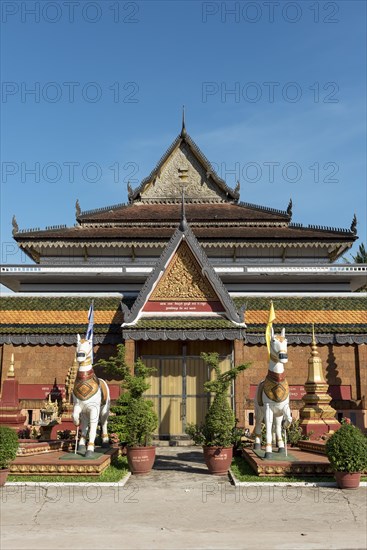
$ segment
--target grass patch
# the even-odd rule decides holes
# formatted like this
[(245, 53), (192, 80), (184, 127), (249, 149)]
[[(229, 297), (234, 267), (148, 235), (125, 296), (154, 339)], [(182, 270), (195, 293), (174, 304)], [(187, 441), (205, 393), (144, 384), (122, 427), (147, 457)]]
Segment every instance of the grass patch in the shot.
[(334, 481), (334, 476), (260, 476), (256, 475), (250, 466), (243, 457), (234, 457), (231, 467), (232, 472), (239, 481), (244, 482), (311, 482), (330, 481)]
[(114, 458), (111, 463), (100, 476), (67, 475), (63, 476), (55, 475), (56, 476), (26, 475), (9, 475), (7, 481), (12, 482), (40, 482), (59, 483), (72, 482), (81, 483), (116, 482), (121, 481), (129, 471), (127, 460), (127, 456), (121, 456)]

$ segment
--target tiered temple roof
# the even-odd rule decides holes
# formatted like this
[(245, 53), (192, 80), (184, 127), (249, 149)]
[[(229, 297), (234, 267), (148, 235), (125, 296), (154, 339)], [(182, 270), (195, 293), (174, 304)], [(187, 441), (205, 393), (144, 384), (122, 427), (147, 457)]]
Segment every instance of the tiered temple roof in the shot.
[(76, 223), (75, 227), (57, 226), (44, 229), (20, 230), (15, 220), (13, 234), (20, 247), (38, 262), (47, 249), (94, 247), (123, 247), (160, 248), (169, 242), (180, 218), (181, 189), (185, 187), (186, 217), (202, 247), (226, 248), (236, 246), (240, 248), (253, 247), (292, 247), (327, 248), (330, 259), (334, 260), (352, 246), (356, 238), (356, 225), (354, 221), (350, 229), (342, 229), (318, 226), (306, 226), (292, 223), (292, 201), (285, 211), (247, 203), (239, 202), (239, 184), (234, 188), (229, 187), (215, 172), (209, 162), (183, 126), (182, 130), (147, 178), (134, 190), (128, 185), (129, 204), (119, 204), (82, 212), (78, 201), (76, 209)]

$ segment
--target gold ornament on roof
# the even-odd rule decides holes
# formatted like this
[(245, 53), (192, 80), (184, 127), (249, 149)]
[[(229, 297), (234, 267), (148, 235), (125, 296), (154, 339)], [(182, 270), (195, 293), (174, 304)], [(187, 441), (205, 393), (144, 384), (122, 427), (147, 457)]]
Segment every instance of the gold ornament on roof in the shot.
[(218, 301), (218, 298), (213, 288), (202, 273), (199, 265), (188, 245), (184, 242), (182, 242), (152, 294), (149, 300), (156, 301), (166, 300), (183, 301)]

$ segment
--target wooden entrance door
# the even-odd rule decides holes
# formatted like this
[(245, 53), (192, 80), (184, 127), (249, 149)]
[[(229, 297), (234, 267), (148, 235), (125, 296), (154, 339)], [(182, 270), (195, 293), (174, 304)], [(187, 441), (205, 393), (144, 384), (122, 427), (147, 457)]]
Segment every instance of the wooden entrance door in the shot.
[[(156, 369), (150, 380), (151, 387), (144, 395), (153, 401), (155, 410), (158, 416), (159, 422), (158, 434), (160, 438), (165, 439), (175, 436), (179, 437), (185, 434), (185, 429), (188, 423), (194, 422), (199, 424), (203, 422), (210, 403), (210, 395), (204, 391), (204, 382), (209, 380), (210, 374), (208, 368), (200, 357), (196, 356), (183, 356), (142, 356), (143, 363)], [(225, 371), (231, 368), (231, 356), (222, 356), (220, 362), (221, 370)], [(233, 399), (233, 390), (228, 398)]]

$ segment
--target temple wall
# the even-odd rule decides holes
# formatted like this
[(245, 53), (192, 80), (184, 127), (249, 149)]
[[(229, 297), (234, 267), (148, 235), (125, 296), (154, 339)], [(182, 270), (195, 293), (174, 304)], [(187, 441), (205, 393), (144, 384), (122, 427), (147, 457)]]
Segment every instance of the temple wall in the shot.
[[(14, 364), (15, 376), (20, 384), (36, 384), (53, 385), (56, 379), (57, 384), (64, 384), (68, 370), (73, 363), (76, 347), (63, 345), (21, 345), (17, 346), (11, 345), (3, 345), (1, 356), (1, 383), (6, 378), (12, 353), (14, 353)], [(116, 346), (107, 344), (94, 346), (95, 362), (102, 358), (107, 358), (115, 353)]]
[[(75, 346), (54, 346), (48, 345), (22, 346), (5, 345), (0, 348), (1, 372), (1, 383), (6, 376), (10, 363), (11, 354), (14, 353), (15, 365), (15, 375), (20, 384), (34, 384), (53, 385), (56, 379), (57, 384), (64, 384), (67, 371), (74, 361)], [(328, 384), (350, 386), (352, 401), (335, 402), (331, 403), (338, 411), (359, 410), (365, 409), (365, 394), (367, 386), (367, 345), (318, 345), (318, 351), (322, 360), (324, 373)], [(252, 363), (251, 367), (240, 374), (236, 381), (235, 401), (236, 415), (243, 425), (248, 425), (249, 413), (253, 411), (253, 402), (250, 398), (250, 385), (256, 385), (265, 376), (267, 369), (267, 351), (264, 345), (245, 345), (240, 341), (234, 341), (235, 364), (246, 362)], [(305, 345), (288, 345), (289, 360), (286, 366), (287, 379), (290, 385), (302, 385), (306, 383), (311, 346)], [(182, 348), (182, 342), (143, 342), (135, 352), (136, 343), (129, 340), (126, 344), (126, 359), (129, 365), (133, 365), (135, 353), (146, 354), (179, 355)], [(225, 355), (229, 354), (232, 344), (228, 342), (198, 342), (188, 342), (187, 355), (199, 355), (201, 351), (218, 351)], [(115, 354), (116, 346), (111, 344), (95, 346), (95, 361)], [(291, 401), (291, 408), (296, 412), (302, 404), (301, 400)], [(119, 383), (103, 373), (103, 377), (113, 383)], [(97, 369), (97, 375), (102, 375)]]
[[(3, 345), (0, 349), (0, 355), (2, 371), (1, 382), (6, 375), (10, 364), (10, 354), (14, 353), (16, 378), (23, 384), (53, 383), (56, 378), (59, 383), (63, 383), (67, 372), (74, 359), (75, 346), (49, 345)], [(318, 345), (318, 351), (322, 360), (327, 383), (336, 385), (341, 384), (351, 386), (352, 399), (357, 400), (363, 397), (363, 388), (367, 388), (367, 344), (360, 345)], [(243, 362), (250, 362), (251, 366), (247, 371), (242, 372), (237, 380), (238, 395), (248, 398), (248, 385), (257, 383), (266, 373), (268, 364), (266, 347), (262, 345), (255, 345), (243, 346), (242, 342), (235, 341), (235, 348), (236, 364)], [(288, 345), (288, 360), (286, 367), (287, 377), (290, 384), (303, 385), (307, 377), (308, 360), (311, 350), (311, 346), (303, 345)], [(161, 346), (157, 346), (157, 342), (145, 342), (137, 349), (139, 354), (165, 354), (180, 355), (182, 342), (161, 342)], [(188, 342), (187, 355), (198, 355), (203, 351), (220, 351), (225, 355), (230, 353), (229, 342)], [(107, 358), (115, 353), (116, 346), (111, 344), (102, 344), (94, 346), (95, 362), (101, 358)], [(128, 363), (133, 361), (134, 348), (129, 341), (126, 346)]]
[[(317, 348), (323, 364), (323, 371), (328, 385), (337, 385), (350, 386), (352, 401), (333, 401), (332, 405), (339, 411), (353, 410), (357, 408), (365, 409), (365, 397), (367, 385), (367, 345), (328, 345), (318, 345)], [(241, 354), (238, 343), (238, 357), (237, 364), (243, 361), (252, 363), (250, 368), (240, 374), (236, 381), (236, 416), (244, 420), (244, 424), (248, 425), (248, 414), (253, 411), (253, 401), (249, 399), (249, 393), (250, 385), (255, 385), (266, 376), (268, 362), (266, 345), (260, 345), (244, 346), (242, 352), (242, 361), (240, 360)], [(311, 351), (311, 345), (288, 345), (288, 362), (285, 367), (288, 381), (290, 385), (302, 385), (307, 381), (308, 367), (308, 361)], [(295, 411), (297, 417), (297, 411), (304, 403), (300, 400), (293, 400), (290, 407)]]

